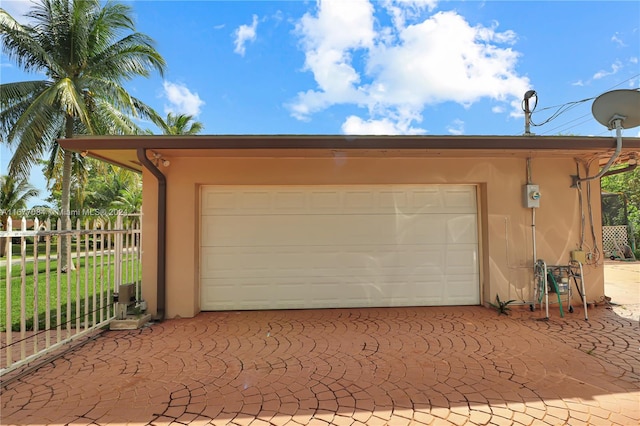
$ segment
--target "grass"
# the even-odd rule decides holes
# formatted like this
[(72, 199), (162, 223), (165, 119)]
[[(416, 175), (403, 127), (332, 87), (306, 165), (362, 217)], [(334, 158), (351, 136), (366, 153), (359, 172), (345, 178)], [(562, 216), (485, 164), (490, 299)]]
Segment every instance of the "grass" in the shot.
[[(60, 274), (60, 324), (66, 323), (67, 318), (75, 323), (78, 301), (80, 312), (80, 320), (83, 324), (85, 313), (89, 312), (89, 321), (92, 321), (94, 309), (98, 310), (97, 315), (98, 321), (100, 317), (99, 310), (101, 306), (109, 306), (112, 300), (108, 300), (107, 283), (112, 290), (114, 283), (114, 271), (113, 258), (109, 265), (106, 258), (96, 257), (96, 303), (94, 308), (93, 294), (93, 270), (94, 260), (92, 255), (87, 259), (83, 256), (75, 262), (77, 269), (67, 274)], [(35, 262), (27, 262), (25, 266), (25, 301), (27, 316), (26, 326), (27, 330), (32, 330), (34, 322), (34, 305), (36, 288), (34, 270), (36, 266)], [(20, 331), (21, 295), (21, 271), (19, 266), (14, 266), (12, 270), (11, 285), (11, 330)], [(45, 275), (47, 266), (45, 260), (39, 260), (37, 264), (38, 275), (37, 280), (37, 311), (38, 329), (45, 329), (46, 313), (46, 286)], [(52, 327), (58, 325), (57, 298), (57, 261), (53, 260), (49, 264), (50, 278), (50, 303), (51, 309), (50, 316)], [(0, 323), (0, 332), (7, 330), (6, 317), (6, 266), (0, 266)], [(87, 266), (89, 270), (88, 292), (85, 286)], [(70, 296), (67, 296), (67, 286), (70, 286)], [(102, 283), (103, 292), (100, 292), (100, 283)], [(79, 287), (76, 281), (79, 277)]]
[[(20, 258), (21, 254), (21, 245), (13, 243), (12, 246), (12, 259), (16, 259)], [(26, 253), (27, 258), (32, 258), (34, 253), (33, 248), (33, 243), (28, 240), (27, 242)], [(46, 247), (44, 243), (37, 244), (38, 250), (38, 256), (41, 257), (46, 254)], [(50, 250), (52, 255), (56, 253), (56, 245), (55, 241), (52, 241)], [(76, 243), (72, 241), (71, 248), (72, 253), (76, 253)], [(81, 250), (84, 250), (85, 244), (82, 240), (81, 246)], [(0, 259), (6, 260), (6, 255), (4, 256), (0, 256)]]

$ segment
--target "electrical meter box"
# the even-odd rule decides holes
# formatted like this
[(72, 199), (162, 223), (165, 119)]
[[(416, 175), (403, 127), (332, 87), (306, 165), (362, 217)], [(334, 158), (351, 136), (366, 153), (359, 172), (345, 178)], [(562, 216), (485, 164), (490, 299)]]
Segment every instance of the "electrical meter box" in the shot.
[(540, 207), (540, 199), (541, 195), (539, 191), (539, 185), (528, 184), (523, 186), (523, 204), (525, 208), (536, 208)]

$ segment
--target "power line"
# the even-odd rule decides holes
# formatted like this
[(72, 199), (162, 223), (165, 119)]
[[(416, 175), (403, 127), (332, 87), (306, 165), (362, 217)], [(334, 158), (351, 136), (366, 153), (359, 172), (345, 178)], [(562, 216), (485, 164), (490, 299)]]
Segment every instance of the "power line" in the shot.
[[(598, 96), (593, 97), (587, 98), (581, 100), (568, 102), (563, 104), (543, 108), (537, 111), (538, 113), (544, 111), (556, 109), (552, 115), (541, 123), (535, 123), (531, 119), (531, 125), (539, 127), (548, 123), (554, 120), (565, 113), (578, 106), (594, 99)], [(604, 92), (609, 91), (640, 76), (640, 74), (636, 74), (612, 86)], [(583, 118), (589, 116), (589, 113), (565, 123), (543, 133), (546, 134), (563, 127), (575, 121)], [(536, 93), (536, 102), (532, 111), (530, 115), (534, 114), (538, 99)], [(580, 123), (564, 129), (565, 131), (577, 126), (577, 125), (585, 123), (586, 121)]]
[[(534, 123), (532, 120), (531, 124), (534, 126), (541, 126), (548, 123), (552, 121), (561, 115), (581, 104), (588, 101), (595, 99), (595, 96), (590, 98), (586, 98), (578, 101), (569, 102), (559, 106), (555, 112), (547, 119), (540, 123)], [(541, 110), (542, 111), (556, 107), (549, 107)]]
[[(573, 128), (589, 122), (592, 121), (592, 117), (590, 117), (590, 114), (588, 114), (573, 120), (561, 126), (555, 127), (558, 128), (562, 127), (562, 130), (558, 131), (559, 132), (556, 132), (561, 134)], [(568, 127), (563, 127), (565, 126), (572, 122), (580, 119), (585, 117), (589, 117), (573, 125)], [(554, 130), (555, 129), (552, 129), (542, 134), (544, 135), (548, 133)]]

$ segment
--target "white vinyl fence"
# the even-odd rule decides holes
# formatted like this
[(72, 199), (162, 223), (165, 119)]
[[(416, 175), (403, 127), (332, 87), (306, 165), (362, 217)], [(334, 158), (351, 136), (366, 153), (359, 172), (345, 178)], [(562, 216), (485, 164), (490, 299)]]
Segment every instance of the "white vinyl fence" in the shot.
[[(116, 314), (113, 298), (120, 285), (134, 283), (136, 287), (136, 300), (140, 300), (141, 262), (141, 233), (139, 217), (135, 216), (118, 216), (109, 220), (100, 219), (82, 224), (78, 221), (66, 231), (62, 231), (60, 219), (53, 228), (51, 221), (29, 221), (22, 219), (18, 230), (10, 217), (0, 233), (0, 244), (4, 244), (6, 257), (0, 259), (0, 376), (32, 362), (60, 348), (109, 324)], [(71, 269), (61, 264), (63, 241), (66, 241), (66, 253)]]

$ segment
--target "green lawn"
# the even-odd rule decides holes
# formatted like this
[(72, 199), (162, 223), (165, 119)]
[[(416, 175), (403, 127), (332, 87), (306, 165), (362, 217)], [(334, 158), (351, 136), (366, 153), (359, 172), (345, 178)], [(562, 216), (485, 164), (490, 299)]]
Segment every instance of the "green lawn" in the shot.
[[(12, 259), (18, 259), (21, 255), (21, 244), (12, 244)], [(33, 257), (34, 253), (34, 247), (31, 242), (27, 242), (26, 251), (26, 256), (29, 258)], [(46, 247), (44, 243), (39, 243), (37, 247), (38, 247), (38, 256), (41, 257), (46, 254)], [(55, 241), (52, 241), (50, 249), (51, 254), (55, 254), (57, 249)], [(72, 241), (71, 248), (72, 253), (76, 253), (76, 243)], [(85, 244), (83, 240), (81, 247), (81, 250), (84, 250)], [(0, 256), (0, 260), (6, 260), (6, 256)]]
[[(85, 261), (84, 255), (76, 265), (78, 269), (67, 274), (60, 274), (60, 323), (64, 324), (69, 317), (75, 325), (76, 312), (76, 300), (80, 302), (80, 317), (83, 324), (85, 312), (89, 312), (89, 320), (92, 321), (94, 307), (93, 294), (93, 256), (90, 255), (88, 261), (89, 274), (88, 293), (85, 287), (86, 274)], [(97, 295), (96, 306), (99, 311), (101, 305), (100, 298), (102, 298), (103, 306), (109, 305), (112, 301), (107, 299), (107, 275), (110, 282), (110, 288), (113, 288), (114, 276), (114, 264), (107, 265), (107, 258), (96, 257), (96, 291)], [(12, 269), (11, 288), (11, 330), (20, 331), (21, 293), (21, 273), (19, 265), (14, 265)], [(25, 295), (27, 318), (27, 330), (33, 329), (34, 296), (36, 288), (34, 274), (35, 262), (27, 262), (25, 271), (26, 277)], [(45, 329), (46, 313), (46, 283), (45, 279), (46, 263), (43, 259), (38, 264), (37, 290), (39, 330)], [(58, 323), (57, 312), (57, 261), (50, 261), (50, 303), (51, 311), (50, 316), (52, 327)], [(0, 270), (0, 323), (0, 331), (6, 331), (6, 265), (1, 265)], [(71, 295), (67, 297), (67, 288), (70, 282)], [(79, 289), (76, 282), (79, 273)], [(102, 292), (100, 292), (100, 282), (102, 286)], [(98, 311), (97, 316), (99, 321), (100, 316)]]
[[(12, 244), (12, 259), (18, 259), (21, 255), (21, 248), (20, 244)], [(27, 244), (26, 253), (27, 257), (33, 257), (33, 244)], [(38, 244), (38, 256), (46, 254), (46, 248), (44, 244)], [(56, 250), (56, 245), (52, 244), (50, 249), (53, 254)], [(4, 256), (0, 256), (0, 260), (6, 260), (6, 255)]]

